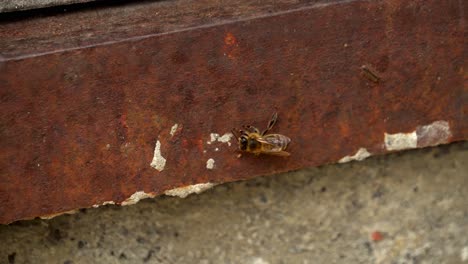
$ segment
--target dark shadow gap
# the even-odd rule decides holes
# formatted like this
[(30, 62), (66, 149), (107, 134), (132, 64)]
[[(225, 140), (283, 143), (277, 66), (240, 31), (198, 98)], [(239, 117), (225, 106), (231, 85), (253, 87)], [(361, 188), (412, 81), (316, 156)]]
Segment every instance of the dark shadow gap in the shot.
[(83, 12), (91, 10), (97, 10), (101, 9), (110, 8), (120, 7), (138, 4), (168, 1), (169, 0), (137, 0), (139, 1), (131, 0), (95, 0), (90, 2), (66, 4), (64, 5), (46, 7), (35, 9), (16, 11), (8, 12), (4, 13), (0, 13), (0, 23), (6, 23), (20, 21), (30, 19), (63, 15), (72, 13)]

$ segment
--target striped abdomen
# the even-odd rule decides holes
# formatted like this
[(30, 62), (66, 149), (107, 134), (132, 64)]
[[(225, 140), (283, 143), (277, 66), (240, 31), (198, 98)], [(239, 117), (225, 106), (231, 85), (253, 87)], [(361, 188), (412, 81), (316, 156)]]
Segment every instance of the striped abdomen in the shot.
[(269, 147), (267, 148), (271, 151), (281, 151), (286, 149), (291, 140), (290, 138), (281, 134), (269, 134), (262, 137), (263, 140), (268, 143)]

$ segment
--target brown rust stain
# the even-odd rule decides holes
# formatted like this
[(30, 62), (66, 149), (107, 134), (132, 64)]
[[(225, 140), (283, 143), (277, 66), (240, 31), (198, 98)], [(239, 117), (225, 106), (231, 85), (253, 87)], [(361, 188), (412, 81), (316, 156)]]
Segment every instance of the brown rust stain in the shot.
[[(92, 206), (98, 201), (122, 202), (139, 190), (157, 194), (181, 186), (207, 182), (220, 183), (335, 162), (363, 147), (373, 154), (383, 154), (383, 134), (411, 131), (417, 126), (429, 124), (435, 120), (446, 120), (450, 125), (451, 141), (468, 139), (468, 131), (463, 113), (463, 39), (462, 14), (457, 1), (420, 1), (407, 5), (406, 0), (385, 1), (347, 1), (340, 4), (304, 8), (250, 19), (93, 47), (89, 47), (21, 59), (3, 60), (0, 75), (0, 109), (2, 113), (0, 120), (0, 224), (12, 221)], [(226, 134), (235, 126), (248, 123), (263, 127), (274, 110), (278, 111), (279, 119), (274, 131), (290, 136), (292, 140), (289, 158), (244, 156), (237, 158), (235, 142), (206, 145), (211, 133)], [(372, 86), (356, 72), (356, 65), (373, 64), (378, 70), (385, 73), (385, 81)], [(161, 173), (150, 166), (157, 140), (161, 141), (161, 153), (167, 162)], [(213, 171), (205, 168), (208, 157), (217, 161)], [(176, 122), (181, 128), (173, 138), (168, 133)], [(227, 50), (232, 57), (227, 59), (223, 53)]]

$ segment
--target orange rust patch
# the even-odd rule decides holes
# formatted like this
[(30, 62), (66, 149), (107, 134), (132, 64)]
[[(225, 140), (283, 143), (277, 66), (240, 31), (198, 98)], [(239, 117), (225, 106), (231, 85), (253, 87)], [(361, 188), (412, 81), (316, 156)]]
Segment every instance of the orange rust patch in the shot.
[(232, 33), (228, 32), (225, 37), (224, 40), (224, 42), (225, 44), (230, 46), (236, 44), (237, 42), (236, 38), (235, 37)]
[(227, 32), (224, 38), (224, 42), (223, 51), (225, 57), (226, 55), (229, 59), (233, 59), (237, 57), (238, 53), (238, 43), (236, 38), (232, 33), (228, 32)]
[(196, 144), (198, 149), (200, 153), (202, 153), (204, 149), (203, 145), (203, 141), (204, 140), (200, 139), (198, 141), (197, 139), (197, 144)]

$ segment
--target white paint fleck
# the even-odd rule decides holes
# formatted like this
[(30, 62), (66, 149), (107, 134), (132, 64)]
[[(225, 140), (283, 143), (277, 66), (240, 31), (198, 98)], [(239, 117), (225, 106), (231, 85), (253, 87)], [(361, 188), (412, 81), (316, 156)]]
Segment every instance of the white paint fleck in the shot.
[(219, 148), (215, 148), (216, 153), (218, 150), (219, 152)]
[(361, 161), (365, 159), (370, 156), (371, 156), (371, 153), (368, 152), (366, 148), (361, 148), (352, 156), (346, 156), (344, 157), (337, 162), (342, 163), (344, 163), (349, 162), (354, 160)]
[(461, 257), (462, 262), (468, 262), (468, 246), (464, 246), (466, 247), (462, 248), (460, 257)]
[(206, 144), (211, 144), (217, 141), (217, 142), (226, 143), (229, 145), (227, 146), (231, 146), (231, 142), (230, 141), (233, 136), (233, 134), (231, 133), (227, 133), (221, 136), (217, 133), (211, 133), (210, 136), (210, 140), (206, 142), (208, 143)]
[(202, 183), (200, 184), (191, 185), (187, 186), (173, 189), (167, 191), (166, 190), (164, 194), (170, 196), (177, 196), (181, 198), (184, 198), (193, 193), (199, 194), (211, 188), (217, 184), (211, 183)]
[(101, 206), (112, 204), (116, 204), (115, 203), (114, 201), (104, 201), (104, 202), (100, 204), (96, 204), (91, 207), (96, 208), (97, 208)]
[(206, 164), (206, 168), (212, 170), (214, 167), (215, 162), (214, 159), (211, 158), (207, 160)]
[(150, 198), (154, 198), (155, 196), (155, 194), (151, 193), (146, 193), (143, 191), (137, 191), (124, 201), (120, 204), (123, 206), (135, 204), (138, 202), (143, 199)]
[(385, 138), (384, 140), (386, 149), (390, 151), (396, 150), (400, 150), (416, 148), (417, 146), (417, 135), (415, 130), (414, 132), (408, 133), (403, 133), (389, 134), (385, 133)]
[(176, 133), (178, 126), (178, 124), (174, 124), (171, 128), (170, 133), (171, 137), (174, 136), (175, 132)]
[(157, 140), (152, 161), (150, 165), (154, 168), (159, 171), (162, 171), (164, 168), (166, 164), (166, 160), (161, 154), (161, 149), (160, 151), (161, 145), (161, 144), (159, 140)]

